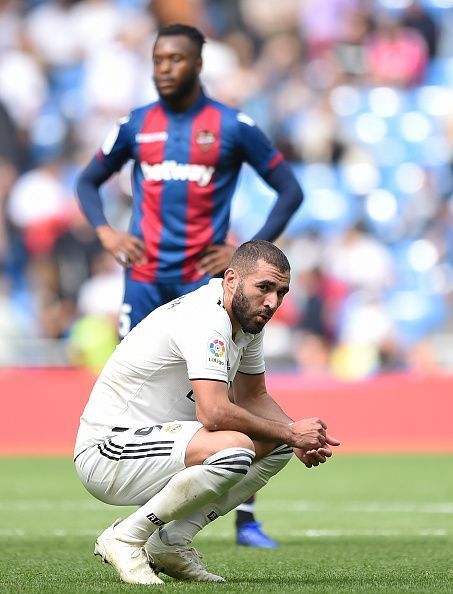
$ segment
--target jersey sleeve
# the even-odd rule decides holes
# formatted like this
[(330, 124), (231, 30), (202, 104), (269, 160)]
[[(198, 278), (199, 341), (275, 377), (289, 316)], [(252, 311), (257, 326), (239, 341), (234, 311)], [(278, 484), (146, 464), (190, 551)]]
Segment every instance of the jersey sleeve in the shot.
[(188, 376), (190, 380), (205, 379), (222, 381), (228, 384), (228, 360), (229, 342), (226, 329), (222, 328), (217, 329), (212, 327), (212, 324), (198, 324), (191, 323), (193, 327), (187, 326), (177, 329), (174, 334), (174, 345), (179, 351), (181, 355), (185, 360), (187, 365)]
[(238, 128), (238, 142), (243, 159), (247, 162), (257, 171), (260, 176), (265, 177), (283, 160), (283, 155), (274, 147), (270, 141), (255, 123), (253, 119), (243, 113), (239, 112), (236, 117)]
[(105, 140), (97, 154), (99, 161), (107, 167), (112, 172), (119, 171), (126, 162), (133, 157), (133, 148), (134, 134), (131, 116), (127, 116), (118, 120), (108, 134)]
[(263, 342), (264, 333), (260, 331), (248, 345), (244, 351), (238, 371), (244, 373), (252, 375), (264, 373), (265, 369)]

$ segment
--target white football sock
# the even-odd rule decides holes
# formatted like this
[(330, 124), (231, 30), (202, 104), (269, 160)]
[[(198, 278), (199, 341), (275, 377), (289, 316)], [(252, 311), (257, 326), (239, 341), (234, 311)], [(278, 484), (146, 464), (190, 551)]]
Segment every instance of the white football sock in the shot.
[(205, 460), (203, 464), (186, 468), (173, 476), (161, 491), (155, 495), (146, 503), (114, 528), (115, 536), (122, 541), (135, 544), (144, 544), (149, 537), (156, 529), (169, 521), (187, 516), (204, 505), (216, 500), (226, 491), (247, 475), (255, 455), (253, 451), (245, 448), (228, 448), (217, 453)]
[(274, 449), (266, 456), (258, 461), (253, 463), (247, 475), (227, 492), (214, 502), (204, 506), (183, 519), (170, 522), (161, 530), (160, 535), (164, 544), (175, 544), (186, 545), (190, 543), (199, 531), (216, 518), (224, 515), (246, 500), (264, 486), (270, 478), (282, 470), (292, 457), (292, 449), (286, 445), (281, 445)]

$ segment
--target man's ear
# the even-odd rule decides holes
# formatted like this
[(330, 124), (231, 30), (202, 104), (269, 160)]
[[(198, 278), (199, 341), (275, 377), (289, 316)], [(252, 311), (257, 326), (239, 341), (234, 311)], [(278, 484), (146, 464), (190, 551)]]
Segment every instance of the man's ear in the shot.
[(198, 57), (195, 62), (195, 70), (198, 76), (201, 74), (203, 63), (202, 57)]
[(224, 276), (224, 284), (232, 294), (234, 292), (237, 286), (239, 277), (238, 276), (237, 272), (233, 268), (229, 268), (225, 271)]

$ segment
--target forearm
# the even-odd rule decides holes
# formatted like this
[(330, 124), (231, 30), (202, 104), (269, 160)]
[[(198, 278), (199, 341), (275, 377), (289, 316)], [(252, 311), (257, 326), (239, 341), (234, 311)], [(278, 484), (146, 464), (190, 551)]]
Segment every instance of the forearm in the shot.
[(243, 398), (240, 402), (237, 396), (233, 393), (234, 402), (239, 406), (245, 409), (255, 415), (269, 420), (282, 422), (288, 424), (293, 420), (286, 414), (269, 394), (265, 391), (262, 391), (254, 396), (249, 393), (246, 398)]
[(258, 416), (268, 419), (282, 422), (287, 424), (293, 421), (280, 407), (268, 393), (257, 399), (251, 399), (249, 404), (247, 406), (247, 410)]
[(218, 410), (211, 410), (208, 417), (197, 411), (197, 415), (199, 419), (208, 430), (215, 431), (237, 431), (243, 433), (256, 440), (292, 444), (294, 437), (290, 428), (290, 424), (291, 420), (283, 414), (279, 417), (275, 411), (269, 411), (270, 415), (275, 414), (275, 419), (272, 415), (268, 418), (264, 417), (233, 403), (229, 403)]
[(102, 184), (108, 179), (110, 173), (95, 157), (82, 172), (77, 183), (76, 190), (80, 205), (82, 210), (90, 223), (94, 228), (98, 228), (102, 226), (108, 226), (107, 220), (104, 214), (102, 201), (99, 189)]
[[(292, 447), (301, 448), (307, 451), (311, 449), (320, 447), (325, 441), (323, 423), (318, 419), (304, 419), (293, 423), (281, 410), (276, 403), (272, 404), (271, 399), (263, 385), (264, 379), (263, 374), (249, 376), (245, 375), (239, 381), (236, 393), (239, 401), (250, 401), (251, 410), (229, 400), (226, 383), (220, 381), (200, 380), (192, 380), (193, 391), (195, 396), (197, 418), (208, 431), (237, 431), (245, 434), (255, 441), (279, 443), (285, 443)], [(263, 417), (263, 413), (267, 414), (270, 418)]]
[(258, 239), (270, 241), (274, 241), (281, 235), (288, 223), (291, 217), (299, 207), (303, 200), (303, 192), (294, 175), (290, 167), (286, 162), (282, 162), (266, 177), (266, 181), (278, 193), (278, 199), (268, 216), (262, 228), (256, 233), (252, 239)]

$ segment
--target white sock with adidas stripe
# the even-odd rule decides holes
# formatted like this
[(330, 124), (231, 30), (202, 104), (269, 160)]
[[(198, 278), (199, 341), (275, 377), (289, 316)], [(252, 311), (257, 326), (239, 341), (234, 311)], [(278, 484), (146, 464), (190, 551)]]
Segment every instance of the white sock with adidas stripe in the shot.
[(196, 534), (217, 517), (225, 515), (242, 503), (264, 486), (272, 477), (283, 469), (292, 457), (292, 449), (286, 445), (281, 445), (271, 451), (268, 455), (253, 463), (248, 473), (239, 483), (235, 485), (218, 499), (204, 506), (183, 519), (170, 522), (160, 532), (161, 539), (166, 544), (173, 544), (187, 545), (191, 543)]
[(186, 468), (171, 478), (164, 488), (141, 507), (120, 523), (114, 529), (114, 533), (117, 538), (125, 542), (136, 544), (144, 544), (151, 534), (158, 528), (169, 521), (185, 517), (206, 504), (213, 502), (247, 475), (255, 455), (253, 451), (245, 448), (228, 448), (217, 453), (205, 460), (203, 464)]

